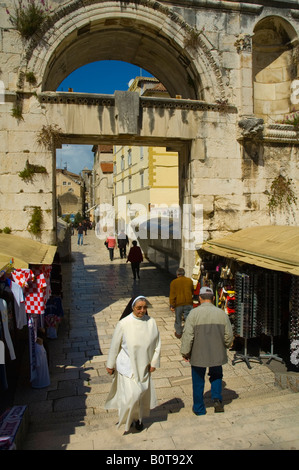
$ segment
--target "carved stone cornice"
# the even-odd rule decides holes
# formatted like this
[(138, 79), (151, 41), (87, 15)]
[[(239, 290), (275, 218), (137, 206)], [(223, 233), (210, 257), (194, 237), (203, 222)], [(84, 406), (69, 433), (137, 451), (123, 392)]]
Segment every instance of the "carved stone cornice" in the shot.
[(290, 144), (294, 143), (299, 144), (299, 129), (294, 126), (290, 125), (282, 124), (272, 124), (265, 127), (264, 131), (263, 140), (266, 142), (275, 142), (290, 143)]
[(72, 104), (77, 105), (100, 106), (106, 106), (106, 107), (115, 105), (115, 99), (114, 95), (106, 95), (83, 93), (57, 92), (43, 92), (38, 95), (38, 99), (40, 103), (49, 104)]
[[(225, 102), (209, 103), (203, 101), (183, 99), (165, 98), (141, 97), (139, 99), (141, 108), (177, 109), (195, 111), (211, 111), (232, 113), (236, 113), (237, 111), (236, 107)], [(81, 105), (96, 106), (111, 107), (115, 106), (115, 95), (107, 95), (83, 93), (63, 92), (41, 92), (38, 96), (39, 102), (45, 104), (66, 104)]]
[(252, 116), (253, 117), (245, 117), (238, 122), (240, 133), (237, 139), (239, 142), (246, 141), (255, 141), (261, 143), (278, 143), (295, 144), (299, 144), (299, 128), (292, 125), (284, 124), (271, 124), (265, 125), (263, 119), (256, 118)]

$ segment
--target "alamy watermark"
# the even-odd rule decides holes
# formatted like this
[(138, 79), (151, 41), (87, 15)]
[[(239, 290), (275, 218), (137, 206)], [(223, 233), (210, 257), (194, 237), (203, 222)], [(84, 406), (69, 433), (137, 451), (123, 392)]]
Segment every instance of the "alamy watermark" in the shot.
[(181, 239), (185, 250), (193, 250), (199, 245), (203, 243), (203, 204), (197, 204), (193, 206), (189, 204), (183, 204), (182, 209), (177, 205), (168, 206), (164, 204), (155, 205), (149, 212), (143, 204), (138, 203), (128, 204), (125, 195), (118, 198), (117, 214), (114, 206), (107, 203), (103, 204), (99, 204), (95, 210), (95, 217), (96, 223), (95, 232), (97, 237), (103, 240), (110, 234), (118, 234), (123, 230), (130, 239), (150, 240), (157, 239), (165, 240), (170, 239)]

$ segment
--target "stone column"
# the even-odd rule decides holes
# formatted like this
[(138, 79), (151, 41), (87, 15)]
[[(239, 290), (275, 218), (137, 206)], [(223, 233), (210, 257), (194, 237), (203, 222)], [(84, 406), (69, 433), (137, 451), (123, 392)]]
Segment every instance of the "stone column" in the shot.
[(240, 115), (249, 115), (253, 114), (253, 88), (252, 65), (252, 40), (250, 35), (246, 34), (240, 34), (235, 44), (238, 53), (240, 57), (240, 102), (239, 111)]
[(180, 267), (184, 267), (187, 276), (191, 276), (195, 262), (196, 252), (196, 241), (201, 234), (197, 232), (200, 225), (201, 228), (202, 216), (196, 210), (196, 205), (197, 201), (196, 197), (193, 193), (194, 186), (193, 181), (193, 166), (192, 159), (198, 157), (198, 151), (203, 158), (202, 152), (204, 151), (203, 141), (199, 139), (183, 147), (179, 153), (179, 199), (181, 211), (181, 250)]

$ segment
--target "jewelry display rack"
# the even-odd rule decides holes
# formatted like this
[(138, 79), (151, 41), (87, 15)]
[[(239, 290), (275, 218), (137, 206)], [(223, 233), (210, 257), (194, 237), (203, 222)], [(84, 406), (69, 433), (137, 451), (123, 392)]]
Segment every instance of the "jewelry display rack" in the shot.
[(273, 341), (273, 337), (271, 334), (271, 349), (269, 354), (262, 354), (261, 353), (260, 358), (268, 358), (267, 364), (270, 364), (271, 361), (274, 360), (278, 361), (284, 364), (284, 362), (282, 358), (281, 358), (276, 354), (274, 354), (274, 346)]

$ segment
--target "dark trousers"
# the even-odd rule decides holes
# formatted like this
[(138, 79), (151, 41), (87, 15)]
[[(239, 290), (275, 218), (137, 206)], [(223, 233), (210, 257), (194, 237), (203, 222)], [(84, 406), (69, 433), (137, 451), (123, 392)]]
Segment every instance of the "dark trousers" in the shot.
[(139, 280), (140, 277), (139, 275), (139, 271), (140, 263), (138, 262), (132, 262), (131, 265), (134, 279), (136, 279), (136, 274)]

